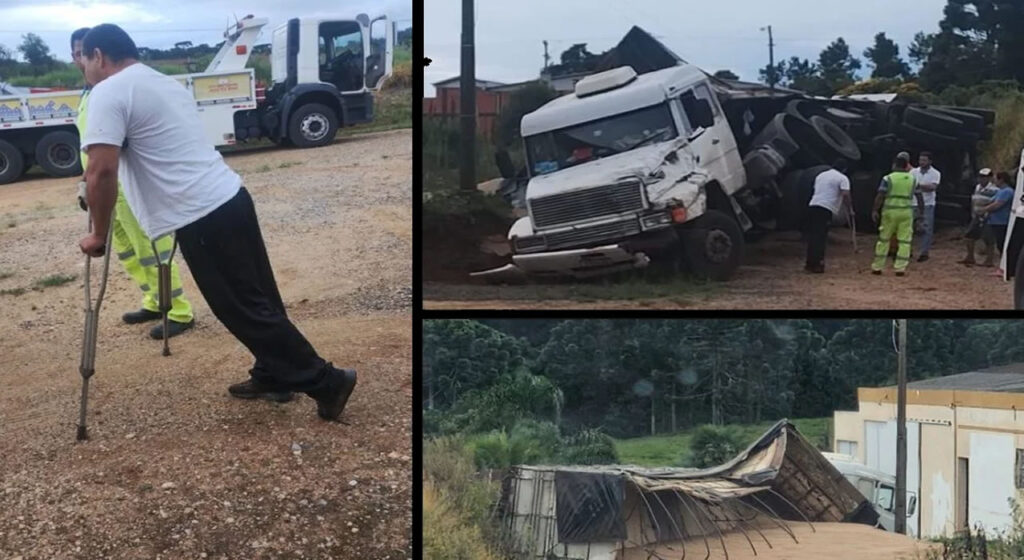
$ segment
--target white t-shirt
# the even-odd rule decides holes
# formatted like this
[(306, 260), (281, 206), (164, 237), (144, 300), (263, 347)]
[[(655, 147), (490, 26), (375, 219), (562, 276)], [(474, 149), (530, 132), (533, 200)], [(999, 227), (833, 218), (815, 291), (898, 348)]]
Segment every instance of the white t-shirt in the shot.
[(814, 191), (808, 206), (817, 206), (825, 208), (831, 211), (833, 215), (837, 215), (841, 207), (841, 191), (850, 191), (850, 181), (844, 174), (834, 169), (830, 169), (817, 175), (814, 184)]
[(83, 150), (90, 145), (103, 144), (120, 146), (119, 175), (127, 202), (149, 239), (156, 239), (204, 217), (237, 194), (242, 182), (241, 177), (225, 164), (222, 157), (205, 138), (204, 129), (192, 96), (178, 81), (137, 62), (97, 84), (90, 94), (86, 127), (81, 143)]
[[(937, 185), (941, 183), (941, 173), (931, 165), (929, 169), (925, 174), (921, 170), (919, 166), (911, 170), (911, 174), (915, 178), (918, 185), (927, 183)], [(921, 190), (925, 206), (934, 206), (936, 203), (936, 191), (925, 191)], [(916, 207), (918, 203), (916, 197), (914, 197), (914, 204)]]

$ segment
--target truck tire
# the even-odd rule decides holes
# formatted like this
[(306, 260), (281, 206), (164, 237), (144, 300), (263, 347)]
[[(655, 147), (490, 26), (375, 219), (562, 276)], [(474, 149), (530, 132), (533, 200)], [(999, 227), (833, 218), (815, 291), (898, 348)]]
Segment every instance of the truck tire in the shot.
[(786, 123), (787, 119), (791, 120), (793, 117), (788, 116), (784, 113), (780, 113), (773, 118), (757, 135), (750, 145), (750, 149), (753, 150), (763, 146), (769, 146), (787, 159), (798, 151), (800, 147), (786, 129)]
[(813, 102), (799, 99), (794, 99), (786, 105), (785, 113), (807, 122), (814, 116), (826, 117), (828, 113), (825, 108)]
[(965, 129), (975, 132), (981, 132), (986, 126), (985, 120), (982, 116), (969, 112), (943, 107), (930, 107), (931, 110), (950, 116), (959, 120), (963, 123)]
[(679, 234), (682, 245), (683, 254), (691, 272), (699, 278), (720, 281), (727, 280), (733, 276), (742, 259), (744, 240), (743, 232), (737, 222), (725, 213), (715, 210), (708, 209), (705, 213), (692, 222), (681, 227)]
[(861, 154), (856, 142), (844, 131), (837, 125), (833, 122), (823, 117), (817, 116), (811, 116), (810, 121), (824, 143), (833, 151), (850, 161), (855, 162), (860, 160)]
[(927, 130), (908, 124), (902, 124), (897, 127), (897, 132), (902, 138), (911, 143), (927, 149), (944, 148), (954, 148), (960, 143), (959, 139), (955, 136), (946, 135)]
[(77, 136), (67, 131), (54, 131), (43, 136), (37, 144), (35, 152), (35, 158), (37, 163), (48, 175), (58, 177), (67, 177), (81, 175), (82, 171), (80, 158), (79, 143)]
[(743, 162), (749, 186), (759, 186), (764, 182), (775, 177), (786, 162), (785, 158), (773, 148), (769, 146), (761, 146), (747, 154), (743, 159)]
[(799, 195), (800, 180), (802, 176), (803, 170), (795, 170), (788, 173), (784, 176), (780, 185), (781, 195), (777, 209), (776, 228), (779, 231), (787, 231), (798, 229), (802, 218), (802, 213), (798, 203)]
[(5, 140), (0, 140), (0, 184), (5, 184), (10, 183), (20, 178), (25, 170), (23, 154), (15, 146)]
[(324, 105), (316, 103), (308, 103), (295, 110), (289, 119), (288, 138), (296, 146), (302, 148), (323, 146), (333, 141), (338, 129), (338, 119), (334, 111)]
[(949, 136), (955, 136), (964, 130), (964, 122), (953, 116), (943, 112), (916, 107), (907, 107), (904, 113), (904, 124), (909, 125), (927, 131)]

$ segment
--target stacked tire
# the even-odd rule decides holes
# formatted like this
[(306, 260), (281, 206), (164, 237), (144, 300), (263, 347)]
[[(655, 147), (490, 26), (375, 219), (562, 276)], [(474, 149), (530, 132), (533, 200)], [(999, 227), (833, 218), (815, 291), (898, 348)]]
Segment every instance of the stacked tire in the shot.
[(909, 144), (922, 149), (941, 150), (952, 150), (964, 145), (973, 146), (981, 140), (991, 138), (991, 125), (994, 119), (994, 113), (982, 111), (975, 112), (944, 107), (932, 106), (908, 106), (903, 113), (902, 121), (896, 128), (896, 133)]
[(841, 120), (846, 125), (857, 120), (858, 115), (850, 111), (831, 112), (817, 103), (798, 99), (788, 103), (784, 111), (777, 114), (752, 142), (744, 160), (749, 186), (756, 189), (771, 181), (777, 182), (779, 194), (775, 228), (779, 230), (801, 229), (805, 219), (807, 206), (813, 191), (814, 179), (840, 157), (855, 163), (861, 159), (861, 151), (857, 143), (836, 120)]

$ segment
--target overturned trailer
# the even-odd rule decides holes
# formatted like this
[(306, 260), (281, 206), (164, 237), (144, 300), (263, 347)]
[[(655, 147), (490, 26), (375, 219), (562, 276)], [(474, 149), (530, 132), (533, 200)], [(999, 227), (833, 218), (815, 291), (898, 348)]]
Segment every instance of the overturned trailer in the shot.
[(504, 479), (499, 511), (509, 535), (509, 544), (519, 559), (559, 559), (622, 560), (629, 558), (655, 558), (690, 553), (710, 555), (712, 550), (723, 551), (728, 558), (727, 541), (734, 543), (739, 533), (756, 555), (757, 546), (772, 547), (769, 536), (798, 540), (794, 525), (821, 522), (853, 522), (875, 526), (879, 515), (862, 494), (786, 420), (781, 421), (730, 462), (711, 469), (647, 468), (624, 466), (517, 466)]
[(473, 274), (488, 281), (501, 282), (528, 276), (570, 276), (580, 278), (648, 266), (652, 261), (683, 261), (696, 276), (722, 280), (730, 278), (741, 263), (745, 245), (761, 232), (798, 229), (803, 225), (815, 177), (838, 158), (849, 160), (853, 209), (836, 214), (836, 221), (871, 229), (871, 206), (879, 183), (898, 151), (930, 151), (943, 179), (937, 193), (937, 217), (962, 220), (968, 217), (979, 142), (992, 136), (993, 111), (909, 104), (894, 96), (852, 96), (848, 98), (815, 98), (795, 90), (719, 79), (680, 58), (642, 29), (634, 27), (602, 61), (597, 72), (577, 82), (574, 92), (554, 100), (523, 117), (519, 128), (524, 141), (525, 165), (517, 171), (508, 153), (501, 151), (495, 156), (504, 179), (501, 194), (527, 212), (508, 231), (512, 262), (505, 267)]

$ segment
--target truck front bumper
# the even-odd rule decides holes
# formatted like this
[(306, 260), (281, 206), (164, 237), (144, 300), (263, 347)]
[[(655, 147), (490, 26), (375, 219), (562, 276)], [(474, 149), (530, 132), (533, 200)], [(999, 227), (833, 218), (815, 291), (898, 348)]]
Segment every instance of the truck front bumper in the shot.
[(562, 277), (585, 278), (609, 274), (622, 271), (643, 268), (649, 265), (651, 259), (643, 252), (633, 252), (621, 243), (591, 248), (549, 252), (513, 256), (513, 263), (499, 268), (474, 273), (470, 275), (489, 282), (510, 283), (525, 281), (528, 276), (541, 277)]

